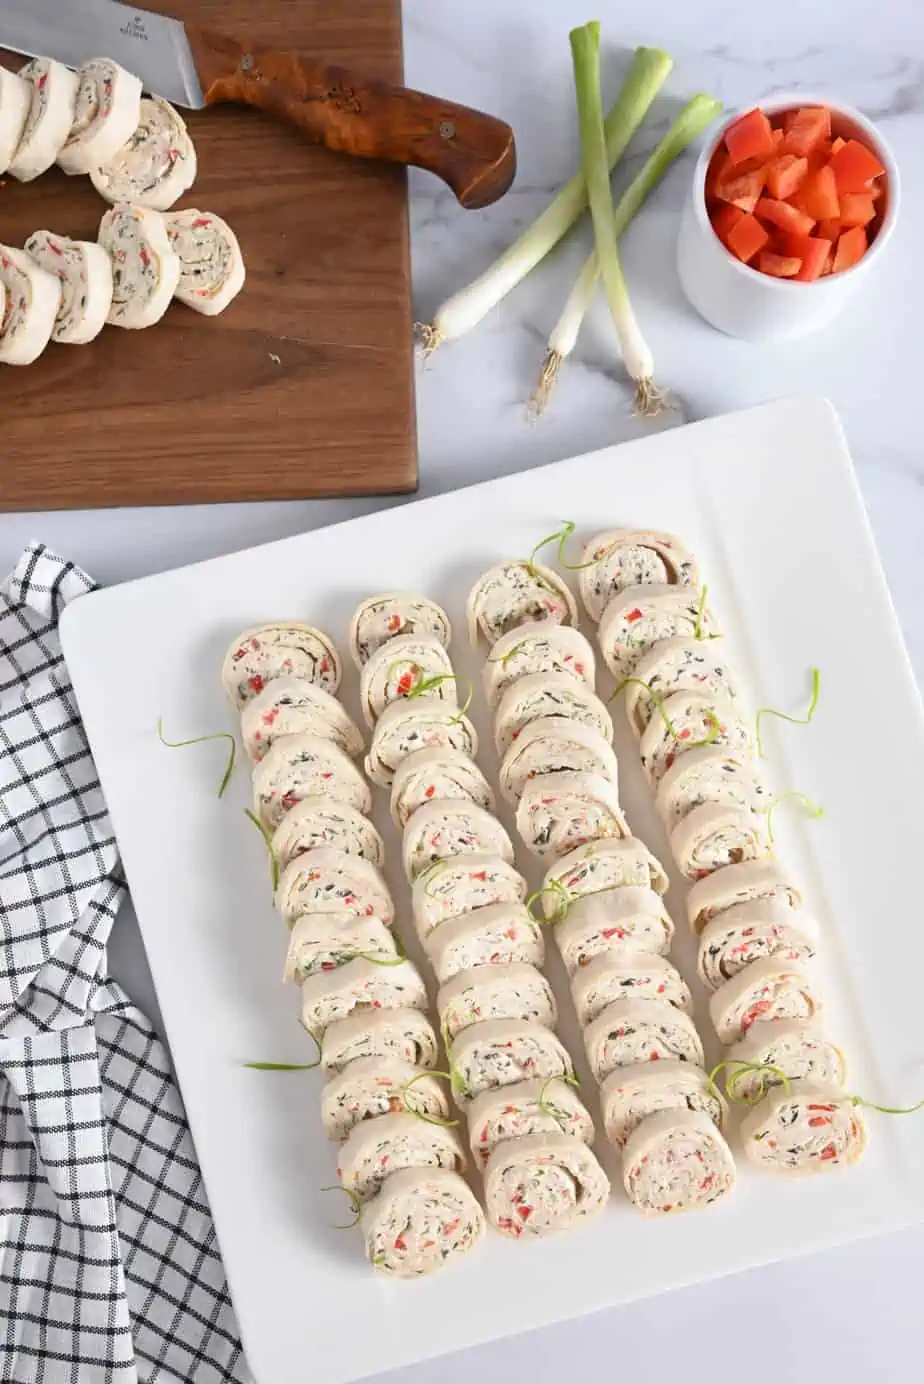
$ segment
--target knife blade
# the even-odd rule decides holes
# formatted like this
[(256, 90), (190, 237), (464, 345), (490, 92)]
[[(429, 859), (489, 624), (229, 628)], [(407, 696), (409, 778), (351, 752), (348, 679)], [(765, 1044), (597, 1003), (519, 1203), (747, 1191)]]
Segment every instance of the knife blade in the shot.
[(51, 57), (73, 68), (95, 57), (108, 57), (140, 77), (145, 89), (190, 110), (227, 102), (251, 106), (296, 127), (309, 141), (350, 155), (421, 167), (443, 179), (466, 209), (487, 206), (503, 195), (512, 183), (516, 167), (515, 141), (511, 127), (493, 116), (430, 95), (353, 72), (296, 51), (267, 50), (245, 39), (204, 30), (172, 17), (105, 0), (0, 0), (0, 46), (30, 57)]

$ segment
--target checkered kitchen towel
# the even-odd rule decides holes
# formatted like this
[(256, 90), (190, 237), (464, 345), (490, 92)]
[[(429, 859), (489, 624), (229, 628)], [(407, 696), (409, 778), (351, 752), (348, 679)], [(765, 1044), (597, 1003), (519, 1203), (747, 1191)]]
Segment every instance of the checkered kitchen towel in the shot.
[(12, 577), (0, 589), (0, 1384), (241, 1384), (249, 1380), (195, 1153), (168, 1059), (148, 1020), (106, 974), (106, 943), (124, 890), (114, 838), (60, 649), (56, 623), (65, 603), (93, 588), (87, 575), (36, 544), (27, 550)]

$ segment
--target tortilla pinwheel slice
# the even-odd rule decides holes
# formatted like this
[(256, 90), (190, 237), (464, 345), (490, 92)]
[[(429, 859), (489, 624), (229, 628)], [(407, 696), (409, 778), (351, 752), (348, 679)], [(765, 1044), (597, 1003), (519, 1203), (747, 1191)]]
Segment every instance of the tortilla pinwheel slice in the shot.
[(284, 980), (300, 983), (314, 976), (330, 973), (360, 958), (364, 958), (371, 963), (377, 961), (398, 967), (398, 949), (393, 933), (381, 920), (374, 917), (358, 917), (328, 912), (315, 914), (304, 914), (295, 921), (290, 934), (284, 974)]
[(332, 640), (323, 632), (310, 625), (294, 622), (275, 622), (248, 629), (236, 638), (226, 653), (222, 669), (222, 682), (233, 703), (240, 710), (263, 690), (272, 679), (293, 676), (313, 682), (330, 694), (336, 693), (341, 677), (341, 659)]
[(574, 906), (575, 900), (628, 886), (642, 887), (663, 895), (668, 889), (668, 879), (661, 865), (640, 840), (630, 837), (621, 840), (605, 839), (580, 847), (552, 865), (545, 875), (540, 897), (544, 916), (557, 922), (562, 920)]
[(66, 174), (85, 175), (114, 157), (135, 132), (141, 118), (142, 84), (139, 78), (107, 58), (95, 58), (78, 69), (74, 120), (67, 138), (56, 159), (58, 165)]
[(666, 1002), (688, 1014), (692, 1014), (693, 1004), (689, 988), (675, 967), (662, 956), (638, 953), (604, 953), (576, 972), (571, 982), (571, 991), (580, 1024), (586, 1028), (610, 1005), (619, 1001), (653, 999)]
[(311, 679), (297, 675), (275, 677), (267, 683), (263, 690), (244, 706), (241, 717), (242, 737), (247, 755), (255, 762), (262, 760), (275, 741), (283, 736), (308, 732), (330, 740), (353, 759), (363, 754), (364, 743), (362, 734), (342, 705), (330, 692)]
[(25, 252), (0, 244), (0, 363), (21, 366), (32, 364), (42, 353), (52, 337), (61, 302), (61, 286), (58, 278), (47, 272)]
[(503, 967), (487, 964), (463, 971), (441, 986), (437, 996), (437, 1008), (444, 1037), (450, 1041), (469, 1026), (494, 1020), (518, 1019), (534, 1021), (554, 1030), (558, 1017), (556, 1000), (546, 977), (533, 966), (521, 963)]
[(785, 1085), (785, 1080), (804, 1080), (830, 1087), (843, 1087), (847, 1076), (847, 1066), (844, 1054), (823, 1032), (818, 1025), (806, 1020), (777, 1020), (753, 1026), (746, 1038), (731, 1047), (727, 1055), (726, 1081), (735, 1100), (755, 1104), (772, 1086)]
[(550, 779), (558, 774), (573, 773), (592, 773), (607, 779), (616, 789), (619, 779), (619, 767), (616, 755), (609, 741), (594, 727), (566, 717), (555, 715), (541, 717), (526, 724), (506, 753), (501, 764), (499, 779), (502, 797), (513, 806), (517, 805), (527, 785), (535, 779)]
[(468, 802), (491, 813), (495, 806), (494, 794), (484, 775), (468, 754), (456, 749), (419, 750), (404, 759), (396, 770), (391, 790), (391, 816), (396, 825), (402, 830), (419, 808), (435, 801), (451, 801)]
[(360, 685), (360, 695), (363, 717), (372, 730), (387, 707), (397, 700), (423, 698), (440, 701), (456, 711), (458, 704), (457, 685), (451, 661), (443, 644), (433, 636), (404, 635), (389, 641), (378, 648), (363, 666)]
[(515, 1238), (543, 1237), (571, 1229), (604, 1209), (610, 1194), (609, 1180), (591, 1150), (580, 1140), (563, 1133), (539, 1133), (503, 1141), (495, 1147), (485, 1167), (485, 1201), (489, 1221), (498, 1229)]
[(589, 1146), (593, 1143), (595, 1132), (593, 1120), (574, 1088), (567, 1082), (554, 1078), (534, 1078), (517, 1085), (486, 1091), (474, 1100), (468, 1112), (468, 1122), (470, 1146), (476, 1162), (484, 1169), (495, 1147), (503, 1141), (539, 1134), (566, 1134)]
[(443, 985), (461, 972), (477, 967), (496, 966), (502, 968), (522, 963), (541, 968), (545, 958), (545, 942), (542, 926), (534, 921), (523, 905), (507, 903), (483, 907), (440, 924), (427, 938), (426, 951), (439, 983)]
[(7, 171), (20, 144), (26, 123), (29, 116), (33, 93), (32, 84), (20, 75), (5, 68), (0, 68), (0, 176)]
[(854, 1100), (838, 1088), (811, 1081), (795, 1080), (785, 1086), (774, 1087), (742, 1121), (740, 1136), (745, 1156), (763, 1169), (790, 1176), (813, 1174), (853, 1165), (862, 1157), (867, 1145), (867, 1131), (862, 1115)]
[(524, 788), (516, 813), (517, 830), (526, 848), (542, 861), (556, 860), (585, 845), (605, 839), (628, 839), (631, 832), (620, 805), (617, 789), (611, 781), (596, 774), (564, 772), (533, 779)]
[(457, 1172), (463, 1172), (467, 1162), (462, 1142), (454, 1129), (426, 1121), (406, 1111), (388, 1114), (356, 1124), (342, 1144), (339, 1155), (337, 1173), (342, 1186), (362, 1202), (367, 1202), (378, 1193), (392, 1174), (408, 1169), (441, 1168)]
[(696, 559), (676, 537), (656, 531), (615, 529), (599, 534), (585, 545), (579, 569), (579, 586), (582, 602), (591, 619), (598, 624), (611, 599), (626, 588), (643, 585), (698, 586), (700, 579)]
[(327, 1138), (341, 1142), (362, 1122), (376, 1120), (379, 1116), (411, 1110), (436, 1121), (450, 1121), (450, 1107), (443, 1083), (426, 1071), (400, 1058), (364, 1057), (352, 1062), (326, 1083), (321, 1094), (322, 1123)]
[(495, 643), (486, 660), (483, 673), (483, 682), (486, 699), (491, 710), (496, 708), (504, 691), (521, 677), (537, 673), (553, 673), (570, 676), (594, 690), (596, 662), (592, 646), (578, 629), (552, 621), (542, 621), (513, 628)]
[(596, 958), (607, 956), (620, 957), (646, 953), (663, 956), (669, 952), (674, 936), (674, 925), (660, 895), (650, 888), (626, 885), (576, 899), (570, 906), (564, 919), (555, 925), (555, 939), (565, 967), (572, 978), (583, 968), (590, 966)]
[(475, 1099), (485, 1091), (512, 1086), (527, 1080), (556, 1078), (571, 1081), (575, 1076), (571, 1057), (558, 1038), (550, 1029), (530, 1020), (502, 1019), (477, 1023), (463, 1030), (450, 1045), (449, 1058), (454, 1097), (460, 1106), (467, 1110)]
[(192, 185), (197, 173), (196, 152), (184, 121), (173, 107), (161, 97), (151, 96), (141, 99), (138, 124), (124, 144), (104, 163), (90, 170), (91, 181), (101, 197), (114, 205), (126, 203), (163, 212), (169, 210)]
[(19, 70), (18, 77), (29, 86), (29, 106), (16, 148), (6, 170), (13, 177), (22, 182), (30, 182), (45, 172), (52, 166), (66, 142), (74, 124), (78, 85), (78, 76), (67, 67), (51, 59), (36, 57)]
[(436, 1035), (425, 1014), (415, 1009), (362, 1011), (332, 1024), (325, 1031), (321, 1046), (321, 1066), (327, 1075), (340, 1074), (351, 1064), (363, 1058), (399, 1059), (416, 1067), (432, 1069), (437, 1066), (438, 1048)]
[(472, 644), (476, 643), (480, 635), (492, 648), (501, 637), (517, 627), (533, 622), (550, 621), (559, 624), (576, 625), (578, 621), (577, 607), (570, 589), (557, 573), (540, 563), (523, 560), (512, 560), (493, 567), (481, 575), (471, 590), (467, 605), (468, 628)]
[(641, 738), (651, 721), (659, 714), (658, 707), (665, 699), (679, 692), (696, 692), (725, 703), (737, 704), (738, 696), (725, 655), (724, 640), (669, 638), (658, 642), (639, 661), (625, 687), (625, 709), (631, 727), (637, 738)]
[(715, 990), (756, 961), (770, 957), (802, 968), (817, 957), (817, 922), (805, 913), (769, 899), (759, 899), (723, 910), (708, 923), (700, 934), (697, 963), (699, 976), (708, 989)]
[(787, 872), (776, 861), (747, 861), (718, 871), (695, 883), (688, 893), (687, 912), (690, 927), (698, 936), (707, 924), (719, 914), (738, 905), (751, 902), (766, 901), (796, 910), (801, 907), (803, 900), (800, 890), (791, 881)]
[(349, 647), (354, 662), (360, 671), (375, 652), (384, 644), (401, 636), (420, 636), (437, 639), (446, 649), (450, 645), (451, 627), (448, 615), (438, 604), (421, 595), (389, 592), (369, 598), (361, 603), (352, 617), (349, 634)]
[(622, 999), (609, 1004), (584, 1031), (584, 1042), (589, 1064), (597, 1082), (601, 1083), (616, 1069), (637, 1063), (676, 1060), (702, 1067), (704, 1060), (702, 1044), (691, 1017), (665, 1000), (647, 999), (632, 1000)]
[(368, 860), (330, 848), (320, 848), (299, 856), (283, 871), (276, 893), (276, 906), (290, 927), (301, 915), (327, 912), (358, 917), (376, 917), (390, 927), (395, 917), (394, 902), (380, 870)]
[(749, 747), (744, 751), (732, 750), (722, 745), (711, 743), (694, 748), (687, 748), (662, 775), (656, 789), (655, 806), (663, 826), (668, 834), (695, 809), (706, 804), (735, 808), (748, 812), (765, 812), (768, 801), (767, 790), (759, 779)]
[(704, 1114), (720, 1129), (724, 1128), (728, 1113), (726, 1102), (705, 1071), (691, 1063), (668, 1059), (655, 1062), (645, 1061), (615, 1069), (605, 1080), (601, 1089), (601, 1104), (605, 1129), (610, 1142), (618, 1149), (624, 1148), (629, 1137), (640, 1124), (652, 1115), (667, 1111), (686, 1111)]
[(108, 253), (112, 266), (112, 297), (107, 324), (129, 330), (142, 330), (159, 322), (171, 304), (180, 274), (180, 262), (170, 245), (163, 219), (157, 212), (147, 208), (119, 203), (102, 217), (98, 232), (98, 242)]
[(451, 800), (430, 802), (418, 808), (404, 829), (402, 848), (403, 867), (410, 882), (440, 861), (473, 854), (493, 855), (513, 865), (514, 849), (508, 833), (496, 817), (485, 809), (466, 801)]
[(360, 856), (381, 868), (384, 862), (384, 844), (374, 824), (353, 806), (320, 794), (302, 800), (284, 815), (271, 840), (271, 852), (280, 873), (297, 857), (315, 849), (330, 847), (348, 854)]
[(268, 828), (275, 829), (290, 810), (305, 799), (321, 796), (344, 803), (365, 814), (371, 810), (371, 790), (351, 759), (331, 740), (309, 732), (280, 737), (253, 770), (253, 811)]
[(488, 855), (469, 855), (450, 860), (441, 861), (415, 879), (412, 894), (412, 910), (418, 934), (425, 946), (434, 930), (449, 920), (495, 904), (522, 904), (526, 896), (526, 882), (513, 865), (496, 856)]
[(307, 1031), (320, 1037), (330, 1025), (362, 1012), (401, 1009), (416, 1009), (425, 1012), (428, 1006), (426, 988), (417, 967), (410, 960), (402, 960), (397, 966), (384, 966), (364, 957), (352, 960), (331, 972), (322, 972), (305, 979), (301, 986), (301, 1024)]
[(605, 705), (587, 685), (566, 674), (538, 673), (527, 675), (508, 687), (501, 697), (495, 714), (494, 727), (495, 745), (498, 755), (504, 756), (529, 724), (542, 718), (562, 718), (589, 727), (597, 732), (608, 742), (612, 741), (613, 730), (612, 719)]
[(670, 1109), (650, 1116), (637, 1126), (626, 1143), (623, 1164), (624, 1187), (631, 1204), (645, 1215), (656, 1216), (702, 1209), (733, 1190), (736, 1180), (734, 1159), (724, 1138), (708, 1115), (695, 1111)]
[(704, 803), (690, 812), (670, 833), (671, 852), (677, 865), (686, 878), (693, 881), (700, 880), (720, 869), (744, 862), (766, 859), (771, 853), (765, 817), (736, 807)]
[(712, 993), (709, 1003), (710, 1017), (719, 1039), (726, 1044), (734, 1044), (747, 1036), (754, 1025), (771, 1023), (778, 1020), (811, 1020), (819, 1018), (825, 1006), (818, 980), (807, 970), (801, 970), (792, 963), (771, 956), (753, 962)]
[(665, 699), (658, 714), (650, 722), (640, 741), (640, 760), (649, 782), (655, 790), (664, 776), (682, 756), (699, 748), (719, 748), (745, 759), (751, 754), (749, 731), (741, 720), (733, 703), (725, 702), (703, 693), (678, 692)]
[(224, 311), (242, 290), (246, 279), (246, 269), (241, 249), (235, 234), (224, 220), (213, 213), (192, 209), (170, 213), (166, 218), (166, 226), (171, 245), (181, 262), (181, 274), (175, 293), (176, 300), (205, 316), (214, 317)]
[(605, 663), (618, 682), (634, 675), (640, 661), (655, 646), (666, 640), (680, 638), (694, 640), (705, 639), (720, 633), (716, 620), (703, 601), (701, 592), (690, 586), (652, 585), (635, 585), (618, 592), (608, 603), (601, 617), (598, 632), (598, 644)]
[(32, 234), (25, 243), (25, 252), (46, 272), (59, 280), (61, 298), (51, 338), (60, 344), (87, 344), (97, 337), (106, 323), (111, 306), (113, 291), (113, 276), (112, 263), (106, 250), (97, 243), (71, 240), (41, 229)]
[(457, 709), (444, 701), (426, 696), (410, 700), (400, 699), (387, 706), (376, 724), (365, 766), (366, 774), (379, 786), (390, 787), (397, 771), (407, 758), (426, 750), (454, 750), (472, 758), (477, 754), (478, 744), (477, 732), (469, 719)]
[(368, 1205), (361, 1221), (367, 1259), (382, 1274), (397, 1278), (416, 1278), (438, 1271), (474, 1248), (485, 1233), (485, 1215), (467, 1184), (457, 1173), (444, 1169), (406, 1169), (389, 1178), (376, 1198)]

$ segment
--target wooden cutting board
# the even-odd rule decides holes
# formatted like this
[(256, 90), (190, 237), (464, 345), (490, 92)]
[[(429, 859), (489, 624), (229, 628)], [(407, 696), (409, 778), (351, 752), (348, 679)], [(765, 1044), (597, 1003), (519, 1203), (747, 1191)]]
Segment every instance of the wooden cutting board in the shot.
[[(0, 509), (41, 509), (234, 501), (410, 491), (417, 485), (406, 176), (403, 170), (310, 148), (297, 134), (254, 111), (226, 108), (184, 114), (197, 148), (200, 176), (178, 205), (213, 211), (226, 218), (239, 236), (249, 275), (243, 292), (222, 316), (211, 320), (175, 303), (159, 325), (138, 333), (109, 327), (89, 346), (51, 346), (33, 366), (0, 368)], [(146, 6), (280, 47), (302, 49), (393, 81), (403, 76), (400, 0), (204, 0), (145, 0)], [(37, 228), (93, 240), (105, 206), (87, 178), (69, 178), (54, 169), (30, 185), (0, 179), (0, 239), (18, 247)], [(24, 61), (3, 55), (7, 67)]]

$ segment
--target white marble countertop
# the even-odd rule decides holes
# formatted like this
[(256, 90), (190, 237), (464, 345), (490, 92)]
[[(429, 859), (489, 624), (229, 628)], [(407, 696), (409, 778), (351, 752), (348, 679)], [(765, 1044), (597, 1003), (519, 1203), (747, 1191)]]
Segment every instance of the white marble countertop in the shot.
[[(918, 0), (819, 0), (768, 19), (740, 0), (663, 0), (641, 24), (631, 7), (600, 6), (610, 73), (622, 49), (644, 42), (668, 48), (677, 63), (651, 129), (660, 133), (668, 103), (702, 88), (735, 107), (785, 88), (838, 97), (882, 123), (903, 175), (904, 216), (881, 268), (826, 335), (782, 347), (753, 347), (723, 338), (699, 321), (682, 300), (672, 259), (677, 217), (689, 174), (689, 158), (674, 169), (625, 238), (625, 265), (635, 307), (656, 357), (659, 377), (682, 404), (665, 426), (797, 392), (825, 393), (840, 410), (915, 669), (924, 676), (924, 477), (924, 388), (920, 375), (924, 290), (915, 225), (924, 208), (924, 10)], [(729, 1279), (508, 1341), (400, 1374), (402, 1383), (522, 1380), (551, 1384), (580, 1362), (587, 1376), (614, 1370), (640, 1384), (684, 1376), (695, 1383), (745, 1377), (753, 1384), (899, 1379), (918, 1356), (923, 1229)], [(526, 224), (576, 166), (577, 149), (567, 33), (593, 14), (575, 0), (404, 0), (408, 82), (501, 114), (515, 126), (520, 173), (504, 202), (483, 212), (463, 213), (441, 186), (421, 175), (412, 177), (414, 302), (419, 318), (430, 316), (443, 296), (472, 278)], [(422, 495), (635, 437), (646, 425), (632, 418), (611, 328), (602, 310), (593, 315), (547, 416), (535, 427), (524, 422), (523, 404), (586, 241), (575, 238), (467, 339), (443, 350), (417, 379)], [(109, 584), (367, 512), (383, 502), (372, 500), (0, 517), (0, 571), (9, 570), (26, 541), (38, 536)], [(141, 1003), (154, 1011), (150, 982), (133, 918), (120, 918), (112, 948), (114, 968)]]

